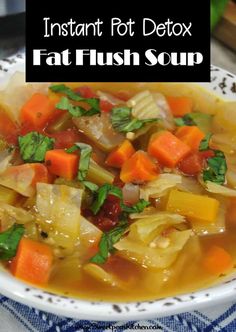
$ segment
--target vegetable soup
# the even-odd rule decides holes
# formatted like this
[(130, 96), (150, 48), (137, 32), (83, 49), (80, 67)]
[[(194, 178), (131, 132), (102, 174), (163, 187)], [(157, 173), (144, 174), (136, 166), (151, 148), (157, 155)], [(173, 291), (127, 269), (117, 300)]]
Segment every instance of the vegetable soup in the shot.
[(59, 293), (87, 299), (118, 301), (146, 300), (191, 291), (212, 285), (233, 271), (236, 257), (236, 122), (235, 103), (224, 102), (193, 85), (124, 83), (120, 84), (19, 84), (20, 74), (17, 73), (4, 91), (0, 92), (0, 260), (12, 275), (28, 283)]

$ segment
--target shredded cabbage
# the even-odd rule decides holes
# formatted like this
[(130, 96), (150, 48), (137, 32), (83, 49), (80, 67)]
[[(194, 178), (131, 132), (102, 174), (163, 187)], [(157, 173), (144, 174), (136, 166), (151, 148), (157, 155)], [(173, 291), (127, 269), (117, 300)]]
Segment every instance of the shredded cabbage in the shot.
[(65, 185), (55, 185), (40, 183), (37, 184), (36, 206), (39, 216), (38, 221), (44, 228), (45, 223), (50, 225), (50, 229), (49, 236), (53, 239), (56, 244), (66, 248), (72, 248), (77, 240), (85, 247), (91, 246), (94, 242), (98, 242), (101, 236), (101, 231), (81, 215), (80, 209), (83, 190)]
[(212, 193), (217, 194), (218, 194), (229, 197), (236, 197), (236, 190), (232, 189), (229, 188), (218, 184), (213, 182), (207, 181), (205, 184), (206, 190)]
[(14, 190), (24, 196), (29, 197), (34, 195), (35, 193), (35, 188), (32, 183), (33, 183), (33, 179), (35, 176), (35, 172), (32, 167), (31, 167), (27, 164), (23, 164), (20, 172), (14, 167), (16, 166), (11, 166), (6, 169), (1, 173), (0, 174), (0, 185), (2, 185), (6, 187)]
[(158, 118), (161, 112), (160, 108), (157, 105), (150, 91), (146, 90), (141, 92), (140, 92), (127, 101), (127, 106), (132, 108), (132, 115), (136, 118), (141, 119), (139, 120), (154, 118)]
[(30, 223), (30, 222), (34, 221), (34, 217), (30, 212), (18, 207), (17, 207), (7, 204), (0, 202), (0, 215), (1, 225), (3, 229), (6, 229), (10, 227), (15, 223), (22, 224)]
[(130, 232), (129, 234), (130, 238), (136, 239), (141, 241), (145, 243), (149, 243), (155, 238), (168, 226), (172, 226), (181, 223), (185, 222), (185, 218), (182, 216), (177, 214), (173, 214), (166, 212), (156, 212), (156, 213), (150, 216), (139, 219), (130, 226)]
[(74, 240), (78, 237), (79, 233), (79, 225), (81, 217), (80, 214), (80, 209), (83, 190), (63, 185), (55, 185), (42, 183), (38, 183), (37, 185), (36, 206), (38, 213), (53, 226), (54, 230), (67, 235)]
[(190, 236), (192, 231), (190, 230), (179, 231), (174, 226), (184, 222), (186, 220), (181, 216), (175, 214), (160, 212), (151, 216), (146, 217), (135, 222), (130, 226), (130, 231), (128, 235), (120, 240), (114, 247), (119, 250), (121, 255), (129, 260), (133, 260), (140, 264), (150, 268), (165, 268), (171, 265), (175, 260), (179, 252), (180, 252)]
[(132, 115), (136, 118), (141, 120), (145, 119), (158, 118), (163, 121), (159, 124), (163, 127), (173, 130), (174, 128), (174, 121), (168, 103), (163, 95), (159, 93), (152, 93), (148, 90), (140, 92), (127, 101), (127, 106), (132, 108)]
[(162, 174), (158, 176), (157, 180), (151, 181), (144, 185), (140, 187), (140, 198), (142, 198), (149, 201), (149, 197), (158, 198), (156, 197), (161, 197), (166, 195), (169, 189), (176, 187), (177, 184), (181, 184), (182, 183), (182, 179), (181, 175), (166, 173), (167, 174)]
[(175, 260), (179, 252), (181, 251), (188, 240), (191, 234), (191, 230), (184, 231), (175, 231), (170, 234), (170, 243), (169, 247), (165, 248), (152, 248), (148, 246), (141, 242), (134, 241), (134, 240), (129, 238), (129, 236), (124, 238), (118, 242), (114, 247), (120, 251), (121, 251), (121, 255), (125, 258), (129, 259), (149, 268), (154, 268), (161, 269), (166, 268), (172, 264)]

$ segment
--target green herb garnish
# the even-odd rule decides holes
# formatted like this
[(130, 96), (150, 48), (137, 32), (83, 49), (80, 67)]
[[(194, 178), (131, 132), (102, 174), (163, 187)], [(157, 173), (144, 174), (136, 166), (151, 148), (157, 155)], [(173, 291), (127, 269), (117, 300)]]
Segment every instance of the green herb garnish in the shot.
[(179, 118), (175, 118), (174, 121), (177, 126), (196, 126), (196, 124), (192, 118), (191, 114), (193, 113), (188, 113), (190, 114), (185, 114), (183, 117)]
[(15, 257), (20, 239), (21, 239), (24, 233), (24, 225), (14, 224), (11, 228), (4, 232), (0, 233), (0, 260), (8, 260), (14, 257)]
[(54, 139), (48, 137), (38, 133), (39, 132), (31, 132), (23, 136), (19, 136), (18, 139), (20, 151), (21, 158), (26, 162), (32, 163), (43, 162), (45, 158), (45, 155), (47, 151), (53, 149), (54, 145)]
[(142, 199), (131, 207), (124, 204), (123, 199), (122, 190), (116, 186), (108, 184), (105, 184), (101, 187), (100, 187), (96, 194), (96, 198), (91, 207), (92, 212), (96, 215), (97, 214), (107, 198), (109, 194), (113, 195), (121, 199), (120, 205), (122, 210), (121, 217), (122, 219), (116, 227), (108, 232), (103, 233), (99, 245), (99, 252), (93, 257), (92, 257), (90, 261), (97, 264), (103, 264), (108, 259), (109, 253), (113, 253), (114, 251), (113, 245), (119, 241), (121, 237), (128, 228), (128, 223), (127, 218), (129, 213), (139, 213), (143, 211), (145, 207), (147, 207), (150, 203)]
[(215, 155), (214, 156), (207, 159), (207, 166), (203, 171), (203, 178), (204, 182), (209, 181), (219, 184), (224, 184), (225, 180), (225, 177), (227, 169), (227, 165), (224, 153), (222, 151), (216, 150), (210, 148), (210, 142), (212, 135), (210, 132), (201, 142), (199, 147), (199, 151), (204, 151), (209, 150), (209, 149), (213, 151)]
[(130, 214), (133, 213), (141, 213), (146, 207), (150, 205), (150, 202), (147, 201), (143, 199), (140, 199), (137, 203), (131, 206), (128, 206), (123, 203), (122, 204), (121, 203), (122, 211)]
[(212, 115), (202, 113), (198, 112), (193, 112), (191, 113), (186, 114), (181, 118), (175, 118), (174, 120), (176, 125), (179, 126), (197, 126), (206, 134), (208, 133), (211, 127), (212, 117)]
[(95, 184), (89, 181), (85, 181), (88, 172), (90, 161), (92, 151), (92, 147), (90, 145), (83, 143), (75, 143), (72, 147), (66, 150), (67, 153), (72, 153), (76, 151), (76, 150), (80, 150), (80, 158), (78, 168), (78, 172), (77, 177), (79, 181), (83, 183), (85, 187), (89, 189), (90, 191), (94, 192), (98, 190), (98, 186)]
[(105, 184), (99, 188), (96, 194), (96, 198), (91, 207), (91, 211), (96, 215), (99, 211), (100, 209), (103, 205), (106, 199), (109, 194), (113, 195), (121, 199), (122, 199), (122, 193), (121, 189), (113, 185), (109, 184)]
[(160, 119), (154, 118), (156, 119), (145, 119), (141, 120), (133, 118), (132, 117), (132, 109), (128, 107), (124, 106), (125, 107), (116, 107), (112, 109), (111, 116), (111, 120), (113, 128), (119, 132), (125, 132), (123, 133), (131, 132), (135, 131), (141, 128), (146, 124), (149, 123), (156, 122)]
[(223, 15), (225, 8), (228, 2), (228, 0), (211, 0), (211, 29), (213, 29), (219, 20), (222, 15)]
[(77, 176), (79, 181), (84, 181), (87, 175), (89, 167), (91, 154), (92, 152), (92, 148), (90, 145), (83, 143), (75, 143), (72, 147), (66, 150), (67, 153), (72, 153), (76, 151), (76, 150), (80, 150), (80, 156), (78, 170), (78, 174)]
[(124, 204), (123, 199), (122, 191), (120, 188), (110, 184), (105, 184), (99, 188), (96, 194), (96, 198), (91, 207), (92, 212), (96, 215), (99, 211), (103, 205), (109, 194), (113, 195), (117, 197), (121, 200), (120, 204), (121, 208), (124, 213), (139, 213), (143, 211), (145, 207), (146, 207), (151, 204), (147, 201), (143, 199), (139, 200), (137, 203), (132, 206), (128, 206)]
[[(60, 101), (56, 106), (58, 108), (64, 110), (68, 110), (72, 116), (78, 117), (86, 115), (86, 116), (90, 116), (95, 114), (100, 113), (100, 102), (98, 98), (86, 98), (82, 97), (77, 93), (67, 86), (63, 84), (58, 84), (60, 85), (53, 85), (48, 88), (55, 93), (61, 93), (66, 95), (68, 97), (62, 97)], [(89, 110), (85, 110), (85, 109), (79, 106), (74, 106), (69, 102), (68, 98), (71, 100), (78, 102), (84, 102), (88, 104), (91, 108)]]
[(71, 103), (67, 97), (62, 97), (60, 101), (56, 104), (56, 108), (62, 110), (67, 110), (71, 115), (71, 116), (75, 117), (88, 116), (92, 116), (101, 112), (100, 111), (99, 109), (92, 108), (88, 110), (87, 110), (80, 106), (75, 106)]
[(80, 150), (80, 156), (78, 168), (78, 172), (77, 177), (79, 181), (83, 183), (85, 187), (86, 187), (93, 192), (98, 190), (98, 186), (95, 184), (89, 181), (85, 181), (89, 168), (91, 155), (92, 151), (92, 147), (90, 145), (83, 143), (75, 143), (72, 147), (66, 150), (67, 153), (72, 153), (76, 151), (76, 150)]
[(210, 147), (209, 146), (212, 135), (212, 133), (208, 133), (202, 141), (200, 142), (199, 151), (205, 151), (210, 149)]
[(113, 248), (114, 244), (118, 242), (127, 229), (128, 227), (128, 223), (125, 219), (125, 221), (120, 221), (118, 225), (114, 228), (108, 232), (103, 233), (103, 234), (99, 243), (99, 252), (94, 256), (90, 259), (90, 262), (98, 264), (102, 264), (105, 263), (109, 255), (109, 253), (114, 253), (115, 249)]
[(203, 178), (204, 182), (209, 181), (219, 184), (223, 185), (225, 181), (225, 177), (227, 169), (227, 165), (224, 153), (218, 150), (214, 150), (215, 154), (215, 156), (208, 159), (207, 162), (207, 167), (203, 172)]

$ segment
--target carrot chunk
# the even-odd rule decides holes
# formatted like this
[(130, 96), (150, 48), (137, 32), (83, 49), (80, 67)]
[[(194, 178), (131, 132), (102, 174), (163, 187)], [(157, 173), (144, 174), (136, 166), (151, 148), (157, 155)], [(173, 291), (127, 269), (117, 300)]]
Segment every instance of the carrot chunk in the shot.
[(79, 156), (75, 154), (71, 154), (62, 149), (57, 149), (53, 150), (48, 150), (45, 156), (45, 162), (50, 172), (55, 175), (66, 178), (67, 180), (71, 180), (76, 176), (78, 169)]
[(167, 101), (170, 107), (172, 114), (176, 117), (181, 117), (188, 113), (190, 113), (192, 112), (193, 104), (192, 100), (190, 98), (186, 97), (173, 97), (169, 96), (168, 98), (167, 96)]
[(125, 161), (129, 159), (135, 152), (135, 150), (132, 144), (129, 140), (125, 140), (120, 146), (109, 154), (106, 160), (106, 164), (109, 166), (117, 168), (121, 168)]
[(156, 158), (159, 162), (165, 166), (173, 168), (191, 151), (188, 145), (183, 142), (171, 133), (168, 131), (162, 131), (158, 133), (153, 135), (152, 134), (148, 147), (148, 153), (152, 156)]
[(55, 100), (52, 98), (50, 98), (46, 95), (40, 93), (36, 93), (32, 95), (32, 96), (23, 106), (21, 110), (20, 116), (21, 122), (24, 126), (28, 126), (31, 128), (38, 129), (42, 129), (48, 122), (52, 116), (54, 112), (55, 108)]
[(138, 183), (146, 181), (150, 181), (156, 178), (159, 173), (159, 171), (158, 167), (150, 158), (145, 152), (141, 151), (138, 151), (130, 157), (123, 165), (121, 169), (120, 178), (124, 183), (134, 182)]
[(226, 250), (221, 247), (214, 245), (209, 248), (203, 260), (203, 265), (206, 270), (207, 271), (212, 274), (218, 275), (225, 272), (231, 268), (232, 268), (233, 264), (233, 260), (231, 256)]
[(187, 144), (190, 148), (194, 150), (198, 150), (199, 148), (200, 143), (205, 136), (205, 134), (196, 126), (181, 126), (176, 132), (176, 136), (183, 142)]
[(48, 282), (50, 275), (53, 259), (53, 251), (51, 247), (45, 244), (26, 238), (22, 238), (20, 242), (18, 247), (17, 254), (11, 263), (10, 268), (11, 271), (14, 276), (30, 283), (37, 284), (44, 284)]

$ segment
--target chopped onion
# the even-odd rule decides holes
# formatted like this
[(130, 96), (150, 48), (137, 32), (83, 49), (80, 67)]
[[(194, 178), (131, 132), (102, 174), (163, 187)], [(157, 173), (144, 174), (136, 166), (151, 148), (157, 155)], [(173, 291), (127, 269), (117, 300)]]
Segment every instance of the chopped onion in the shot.
[(106, 101), (113, 105), (125, 104), (123, 103), (125, 102), (108, 93), (101, 91), (97, 91), (97, 95), (99, 96), (100, 100)]
[(175, 128), (174, 119), (172, 114), (168, 103), (164, 95), (159, 93), (153, 93), (153, 96), (155, 101), (157, 105), (160, 109), (160, 117), (161, 117), (163, 121), (164, 127), (170, 130), (172, 130)]
[(139, 185), (137, 185), (130, 183), (126, 183), (122, 189), (123, 194), (123, 198), (125, 202), (127, 202), (131, 204), (134, 204), (138, 202), (139, 198), (139, 194), (140, 190), (139, 189)]
[(73, 121), (78, 128), (80, 130), (88, 137), (94, 142), (94, 144), (104, 151), (109, 151), (113, 149), (121, 143), (124, 139), (124, 135), (117, 132), (113, 129), (110, 119), (110, 114), (102, 112), (101, 115), (96, 115), (88, 117), (86, 116), (78, 118), (73, 118)]
[(184, 176), (182, 176), (182, 182), (177, 184), (177, 189), (188, 192), (195, 194), (200, 194), (204, 193), (204, 189), (203, 189), (202, 185), (193, 178)]

